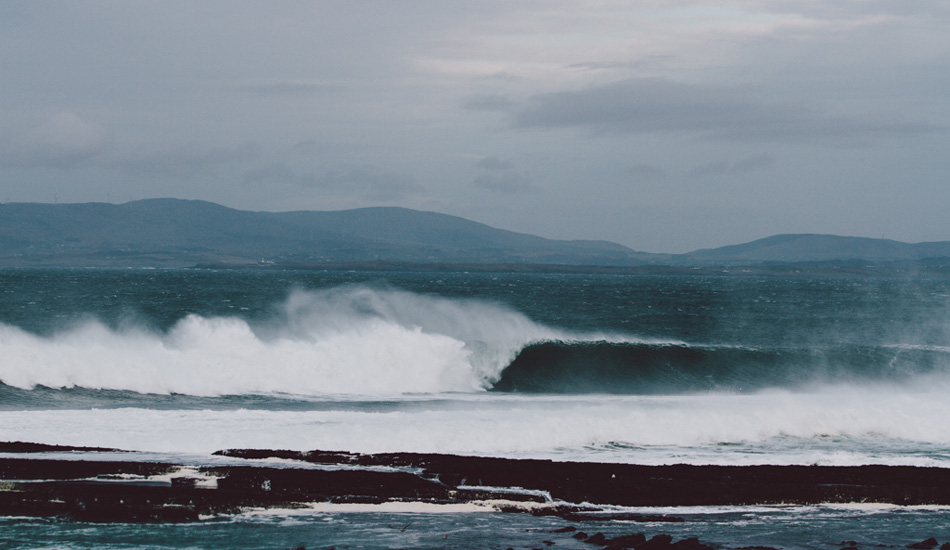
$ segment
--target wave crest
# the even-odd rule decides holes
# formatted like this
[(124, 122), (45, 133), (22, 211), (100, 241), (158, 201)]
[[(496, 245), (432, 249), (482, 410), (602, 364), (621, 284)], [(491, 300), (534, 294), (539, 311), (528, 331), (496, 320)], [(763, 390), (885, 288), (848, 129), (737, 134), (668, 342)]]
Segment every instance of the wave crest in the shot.
[(324, 290), (291, 292), (273, 319), (255, 324), (238, 317), (205, 317), (188, 314), (164, 334), (140, 328), (111, 328), (94, 320), (48, 337), (37, 336), (8, 325), (0, 325), (0, 347), (6, 356), (0, 367), (0, 382), (20, 388), (43, 386), (55, 388), (76, 387), (209, 396), (260, 393), (284, 393), (300, 395), (429, 393), (453, 391), (479, 391), (489, 388), (522, 347), (533, 341), (560, 337), (559, 333), (503, 306), (472, 300), (457, 300), (355, 285)]

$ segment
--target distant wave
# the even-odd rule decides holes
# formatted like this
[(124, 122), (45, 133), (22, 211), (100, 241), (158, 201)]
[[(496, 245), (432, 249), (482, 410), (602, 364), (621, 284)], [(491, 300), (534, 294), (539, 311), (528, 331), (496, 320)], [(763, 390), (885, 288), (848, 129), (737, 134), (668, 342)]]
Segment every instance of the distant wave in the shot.
[(710, 391), (747, 392), (770, 388), (794, 388), (817, 382), (902, 381), (945, 371), (950, 363), (950, 349), (941, 347), (885, 345), (766, 349), (651, 341), (629, 336), (576, 333), (544, 326), (505, 306), (476, 300), (455, 299), (361, 286), (346, 286), (325, 290), (292, 292), (272, 319), (253, 323), (238, 317), (187, 316), (163, 333), (139, 327), (113, 328), (93, 319), (49, 336), (39, 336), (10, 325), (0, 325), (0, 382), (7, 387), (29, 389), (37, 387), (132, 391), (142, 394), (179, 394), (197, 396), (284, 394), (309, 396), (471, 392), (670, 394)]

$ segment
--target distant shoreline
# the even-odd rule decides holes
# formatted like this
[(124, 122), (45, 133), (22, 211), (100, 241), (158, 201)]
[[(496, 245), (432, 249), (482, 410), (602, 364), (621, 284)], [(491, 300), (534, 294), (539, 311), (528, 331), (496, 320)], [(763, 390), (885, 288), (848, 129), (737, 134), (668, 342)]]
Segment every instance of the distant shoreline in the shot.
[(913, 263), (885, 264), (872, 264), (865, 262), (779, 263), (738, 266), (687, 266), (665, 265), (613, 266), (516, 263), (428, 263), (385, 261), (361, 261), (357, 262), (254, 264), (202, 263), (193, 266), (198, 269), (245, 269), (327, 271), (479, 273), (531, 273), (645, 275), (722, 276), (792, 276), (855, 277), (950, 277), (950, 265), (924, 265)]
[(110, 270), (133, 269), (183, 269), (235, 271), (293, 271), (429, 273), (584, 274), (662, 276), (753, 277), (839, 277), (878, 278), (950, 278), (950, 264), (895, 263), (881, 264), (850, 261), (811, 263), (775, 263), (740, 266), (688, 266), (666, 265), (612, 266), (522, 263), (476, 263), (377, 261), (358, 261), (315, 263), (292, 262), (280, 263), (212, 262), (189, 263), (159, 262), (128, 263), (36, 262), (24, 263), (10, 262), (0, 259), (0, 269), (94, 269)]

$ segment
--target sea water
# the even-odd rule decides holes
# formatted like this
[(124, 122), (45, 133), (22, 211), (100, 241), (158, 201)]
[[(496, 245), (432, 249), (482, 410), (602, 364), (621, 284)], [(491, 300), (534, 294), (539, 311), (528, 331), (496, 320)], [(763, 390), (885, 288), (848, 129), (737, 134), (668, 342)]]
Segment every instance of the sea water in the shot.
[[(385, 273), (255, 270), (146, 270), (2, 269), (0, 281), (0, 440), (140, 450), (139, 458), (203, 464), (215, 450), (230, 448), (315, 449), (361, 452), (411, 451), (646, 464), (891, 464), (950, 467), (950, 280), (926, 278), (702, 276), (464, 273)], [(576, 548), (577, 540), (548, 533), (565, 522), (468, 508), (394, 509), (336, 507), (289, 512), (252, 512), (180, 526), (102, 525), (18, 518), (0, 519), (0, 545), (60, 548), (290, 548), (478, 548), (537, 547), (542, 539)], [(843, 506), (675, 509), (685, 523), (656, 525), (604, 522), (584, 529), (620, 534), (637, 531), (696, 537), (729, 547), (757, 545), (833, 549), (841, 541), (902, 545), (932, 536), (950, 541), (950, 510), (853, 505)]]

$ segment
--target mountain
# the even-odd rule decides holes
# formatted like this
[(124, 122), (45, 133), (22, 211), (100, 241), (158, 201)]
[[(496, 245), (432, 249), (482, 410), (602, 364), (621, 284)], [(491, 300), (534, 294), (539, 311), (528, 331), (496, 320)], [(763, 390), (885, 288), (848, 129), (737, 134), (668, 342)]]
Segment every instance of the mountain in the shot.
[(63, 204), (18, 203), (0, 204), (0, 265), (36, 265), (183, 266), (204, 263), (244, 264), (265, 262), (303, 264), (381, 260), (404, 262), (517, 263), (626, 266), (643, 264), (649, 255), (637, 253), (621, 245), (604, 241), (563, 241), (506, 231), (454, 216), (399, 208), (381, 207), (329, 212), (305, 211), (279, 213), (242, 211), (203, 201), (171, 199), (147, 199), (118, 205), (103, 203)]
[(252, 264), (305, 265), (377, 261), (408, 263), (533, 264), (572, 266), (720, 266), (783, 263), (860, 262), (864, 263), (933, 262), (950, 266), (950, 242), (908, 244), (891, 240), (807, 234), (778, 235), (742, 244), (675, 255), (642, 253), (608, 241), (575, 241), (555, 240), (502, 230), (459, 217), (400, 208), (380, 207), (338, 211), (257, 212), (236, 210), (205, 201), (170, 199), (148, 199), (121, 204), (93, 203), (74, 204), (0, 203), (0, 265), (131, 266), (189, 266), (199, 264), (248, 265)]
[(901, 262), (913, 262), (936, 258), (950, 258), (950, 241), (911, 244), (885, 239), (880, 239), (812, 234), (784, 234), (769, 237), (743, 244), (699, 250), (676, 257), (674, 263), (692, 265), (747, 265), (765, 263), (856, 261), (872, 263)]

